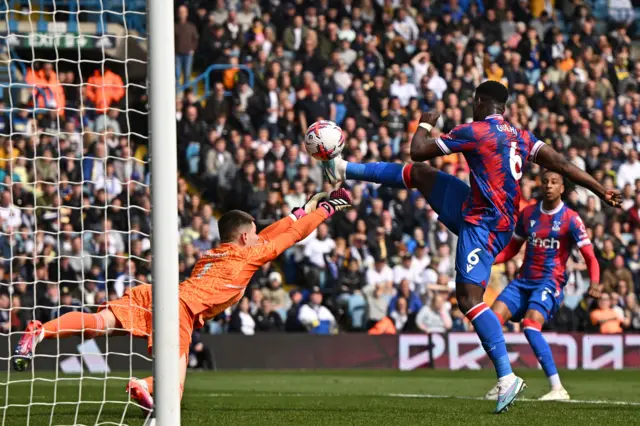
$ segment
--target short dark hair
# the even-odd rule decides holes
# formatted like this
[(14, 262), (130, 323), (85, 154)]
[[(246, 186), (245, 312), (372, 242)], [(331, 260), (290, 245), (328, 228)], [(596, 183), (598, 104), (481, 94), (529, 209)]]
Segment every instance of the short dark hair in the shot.
[(240, 210), (232, 210), (222, 215), (218, 222), (219, 231), (221, 242), (225, 243), (234, 241), (237, 237), (239, 229), (244, 226), (250, 225), (254, 222), (254, 218), (249, 214)]
[(498, 82), (489, 80), (484, 82), (477, 87), (475, 96), (484, 100), (489, 100), (495, 102), (495, 103), (506, 104), (509, 97), (509, 92), (507, 88), (502, 84)]

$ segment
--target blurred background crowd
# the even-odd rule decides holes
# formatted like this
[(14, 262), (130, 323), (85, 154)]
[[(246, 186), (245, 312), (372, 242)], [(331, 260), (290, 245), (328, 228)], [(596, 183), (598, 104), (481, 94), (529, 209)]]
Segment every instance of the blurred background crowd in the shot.
[[(564, 304), (547, 329), (609, 333), (640, 330), (640, 164), (640, 79), (638, 11), (630, 1), (540, 0), (433, 0), (193, 1), (176, 3), (176, 73), (179, 82), (177, 106), (181, 246), (180, 279), (187, 277), (201, 253), (219, 244), (216, 216), (232, 208), (251, 212), (259, 229), (285, 216), (315, 192), (331, 188), (323, 182), (320, 165), (306, 153), (301, 139), (307, 126), (320, 118), (336, 121), (348, 136), (343, 156), (352, 161), (408, 162), (410, 141), (423, 111), (435, 110), (442, 114), (437, 126), (443, 133), (470, 120), (474, 88), (487, 78), (504, 83), (513, 95), (505, 115), (515, 127), (527, 128), (604, 184), (624, 191), (623, 210), (613, 210), (582, 188), (565, 194), (565, 202), (583, 217), (600, 263), (604, 295), (597, 301), (587, 298), (588, 274), (578, 250), (570, 257)], [(146, 98), (143, 92), (124, 97), (120, 92), (91, 91), (74, 72), (59, 73), (47, 63), (35, 65), (30, 75), (35, 84), (61, 84), (54, 94), (59, 108), (44, 114), (20, 113), (1, 117), (0, 175), (5, 189), (0, 195), (1, 247), (5, 261), (0, 267), (0, 327), (18, 329), (32, 316), (46, 320), (72, 309), (89, 309), (124, 292), (128, 286), (150, 281), (150, 204), (147, 167)], [(222, 333), (367, 331), (373, 333), (466, 331), (471, 327), (458, 308), (453, 292), (456, 237), (444, 227), (419, 193), (348, 181), (356, 208), (336, 215), (305, 240), (256, 273), (243, 301), (207, 324), (205, 332)], [(517, 274), (521, 257), (493, 268), (486, 298), (490, 303)], [(540, 183), (539, 167), (530, 164), (523, 170), (521, 208), (536, 202)], [(469, 170), (461, 154), (434, 159), (431, 164), (468, 182)], [(122, 76), (97, 70), (95, 85), (112, 88)], [(209, 86), (198, 76), (207, 70)]]

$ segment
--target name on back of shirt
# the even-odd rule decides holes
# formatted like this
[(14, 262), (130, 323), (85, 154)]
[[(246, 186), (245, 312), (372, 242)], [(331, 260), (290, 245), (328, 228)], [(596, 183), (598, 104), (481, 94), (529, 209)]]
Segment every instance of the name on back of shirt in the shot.
[(496, 127), (498, 131), (504, 132), (511, 133), (517, 136), (517, 129), (508, 124), (498, 124)]

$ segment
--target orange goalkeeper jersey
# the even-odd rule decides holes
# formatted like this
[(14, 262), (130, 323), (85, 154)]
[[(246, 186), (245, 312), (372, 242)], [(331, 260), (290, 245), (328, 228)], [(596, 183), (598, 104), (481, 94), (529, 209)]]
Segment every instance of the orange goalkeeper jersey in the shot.
[(190, 277), (181, 283), (179, 290), (180, 297), (188, 307), (198, 322), (202, 324), (204, 320), (212, 318), (240, 300), (253, 274), (265, 263), (275, 259), (283, 252), (297, 242), (305, 238), (322, 222), (328, 217), (325, 209), (319, 209), (294, 222), (291, 216), (281, 219), (263, 230), (259, 235), (261, 237), (259, 244), (249, 247), (242, 247), (229, 243), (223, 244), (219, 247), (205, 252), (195, 265)]

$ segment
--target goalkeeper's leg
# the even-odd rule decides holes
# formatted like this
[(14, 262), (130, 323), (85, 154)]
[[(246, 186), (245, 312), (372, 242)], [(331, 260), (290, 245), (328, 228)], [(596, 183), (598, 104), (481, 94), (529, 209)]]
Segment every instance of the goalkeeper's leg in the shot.
[[(149, 411), (153, 409), (154, 401), (153, 395), (154, 391), (154, 380), (153, 376), (149, 376), (142, 379), (132, 378), (128, 384), (126, 390), (130, 395), (132, 399), (144, 409)], [(181, 353), (180, 362), (180, 398), (182, 398), (186, 376), (188, 361), (188, 353)]]
[(13, 362), (14, 369), (18, 371), (24, 371), (30, 364), (36, 345), (45, 339), (84, 335), (85, 337), (90, 338), (106, 334), (108, 329), (114, 329), (117, 324), (117, 319), (111, 311), (107, 309), (95, 314), (79, 312), (71, 312), (43, 324), (39, 321), (31, 321), (28, 325), (24, 334), (15, 348)]
[[(191, 313), (186, 305), (181, 300), (179, 315), (179, 334), (180, 374), (180, 398), (182, 398), (186, 376), (188, 361), (189, 350), (194, 326), (197, 320)], [(154, 403), (153, 392), (154, 394), (154, 380), (153, 375), (142, 379), (132, 378), (127, 385), (126, 390), (130, 395), (133, 400), (145, 410), (152, 410)], [(152, 347), (152, 341), (149, 341), (149, 348), (150, 354)]]

